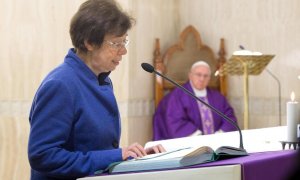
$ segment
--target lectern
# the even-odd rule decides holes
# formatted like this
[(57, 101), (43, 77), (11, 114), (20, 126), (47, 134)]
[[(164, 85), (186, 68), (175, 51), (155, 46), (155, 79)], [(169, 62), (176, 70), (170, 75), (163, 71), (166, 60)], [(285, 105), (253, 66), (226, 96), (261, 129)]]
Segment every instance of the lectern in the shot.
[(251, 75), (259, 75), (272, 59), (275, 55), (233, 55), (227, 62), (220, 67), (219, 72), (220, 76), (225, 75), (243, 75), (244, 80), (243, 84), (244, 98), (244, 129), (248, 129), (249, 123), (249, 104), (248, 83), (248, 76)]

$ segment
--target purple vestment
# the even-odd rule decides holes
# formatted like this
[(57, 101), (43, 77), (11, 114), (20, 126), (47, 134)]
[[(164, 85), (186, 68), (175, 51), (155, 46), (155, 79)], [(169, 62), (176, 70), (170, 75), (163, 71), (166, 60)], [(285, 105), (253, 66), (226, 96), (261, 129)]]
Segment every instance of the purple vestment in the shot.
[[(178, 88), (167, 94), (159, 104), (154, 116), (153, 125), (153, 140), (159, 140), (176, 138), (189, 136), (193, 133), (198, 129), (203, 132), (202, 122), (198, 105), (196, 100), (194, 99)], [(229, 104), (224, 96), (217, 91), (207, 88), (207, 96), (209, 104), (211, 105), (223, 113), (231, 119), (236, 121), (233, 108)], [(214, 131), (222, 130), (226, 132), (236, 130), (234, 126), (219, 116), (219, 115), (212, 111), (214, 122)], [(190, 82), (188, 82), (183, 85), (189, 92), (193, 92)]]

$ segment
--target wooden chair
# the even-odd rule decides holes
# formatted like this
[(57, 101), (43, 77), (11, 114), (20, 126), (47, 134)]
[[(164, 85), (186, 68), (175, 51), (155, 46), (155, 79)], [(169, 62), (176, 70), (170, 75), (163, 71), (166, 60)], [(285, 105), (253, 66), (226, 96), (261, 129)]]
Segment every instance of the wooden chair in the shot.
[[(175, 44), (169, 47), (163, 55), (161, 56), (159, 39), (156, 39), (155, 45), (154, 58), (154, 66), (156, 70), (174, 80), (181, 85), (185, 83), (188, 79), (188, 75), (191, 65), (195, 62), (200, 60), (204, 60), (210, 65), (212, 72), (211, 80), (209, 86), (211, 88), (219, 90), (225, 97), (227, 93), (226, 80), (225, 76), (220, 77), (214, 75), (217, 69), (226, 62), (225, 56), (226, 52), (225, 51), (224, 39), (222, 37), (220, 40), (220, 48), (217, 59), (215, 58), (215, 54), (210, 47), (202, 43), (201, 37), (198, 31), (191, 25), (186, 27), (180, 35), (179, 41)], [(160, 101), (164, 95), (174, 88), (174, 85), (165, 80), (158, 76), (155, 76), (155, 106), (157, 107)]]

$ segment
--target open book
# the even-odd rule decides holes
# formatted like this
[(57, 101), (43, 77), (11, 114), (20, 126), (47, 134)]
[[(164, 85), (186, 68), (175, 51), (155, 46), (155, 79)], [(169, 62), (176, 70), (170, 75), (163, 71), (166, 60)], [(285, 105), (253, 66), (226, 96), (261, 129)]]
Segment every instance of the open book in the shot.
[(234, 147), (223, 146), (214, 151), (213, 149), (207, 146), (203, 146), (198, 148), (184, 148), (162, 153), (154, 154), (145, 156), (141, 158), (124, 161), (120, 162), (112, 163), (108, 168), (109, 173), (114, 173), (129, 172), (138, 171), (159, 170), (164, 169), (177, 168), (199, 164), (215, 161), (220, 159), (224, 159), (248, 155), (246, 152)]

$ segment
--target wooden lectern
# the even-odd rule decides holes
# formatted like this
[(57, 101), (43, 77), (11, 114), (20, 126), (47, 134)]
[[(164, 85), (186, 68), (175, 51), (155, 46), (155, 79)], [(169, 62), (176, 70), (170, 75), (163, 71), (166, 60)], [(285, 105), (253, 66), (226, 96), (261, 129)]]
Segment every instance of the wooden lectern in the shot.
[(227, 62), (220, 67), (219, 72), (220, 76), (225, 75), (243, 75), (244, 77), (243, 92), (244, 90), (244, 129), (248, 129), (249, 123), (249, 109), (248, 105), (249, 105), (248, 84), (248, 76), (251, 75), (259, 75), (268, 64), (275, 55), (233, 55)]

